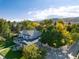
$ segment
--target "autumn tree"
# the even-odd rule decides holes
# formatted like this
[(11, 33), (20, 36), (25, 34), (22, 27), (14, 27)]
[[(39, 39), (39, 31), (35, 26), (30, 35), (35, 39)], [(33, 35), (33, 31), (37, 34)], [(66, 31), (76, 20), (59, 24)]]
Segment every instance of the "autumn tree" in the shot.
[(42, 51), (34, 44), (30, 45), (24, 46), (23, 50), (23, 54), (25, 59), (45, 59), (43, 58), (42, 57)]

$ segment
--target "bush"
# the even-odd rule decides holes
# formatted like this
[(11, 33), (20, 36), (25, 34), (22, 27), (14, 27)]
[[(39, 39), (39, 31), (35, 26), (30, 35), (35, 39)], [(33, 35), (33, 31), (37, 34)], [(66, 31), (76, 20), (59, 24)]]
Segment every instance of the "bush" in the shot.
[(45, 59), (43, 58), (44, 54), (42, 52), (42, 50), (38, 48), (35, 44), (30, 45), (24, 46), (23, 51), (23, 55), (25, 59)]

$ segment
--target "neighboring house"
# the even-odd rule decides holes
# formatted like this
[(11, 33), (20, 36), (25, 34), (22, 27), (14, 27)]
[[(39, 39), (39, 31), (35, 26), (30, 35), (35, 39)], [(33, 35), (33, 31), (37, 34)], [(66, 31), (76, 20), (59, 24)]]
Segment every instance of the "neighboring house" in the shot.
[(33, 30), (24, 30), (20, 31), (17, 37), (16, 36), (13, 42), (16, 44), (17, 49), (21, 48), (22, 47), (24, 46), (22, 45), (29, 45), (27, 44), (37, 43), (40, 37), (41, 33), (35, 29)]

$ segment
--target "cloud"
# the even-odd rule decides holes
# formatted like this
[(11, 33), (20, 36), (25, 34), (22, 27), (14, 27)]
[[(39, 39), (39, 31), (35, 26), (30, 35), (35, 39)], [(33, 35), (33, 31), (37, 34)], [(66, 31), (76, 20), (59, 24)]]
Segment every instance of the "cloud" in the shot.
[(40, 10), (30, 11), (26, 14), (28, 14), (28, 18), (34, 20), (41, 20), (47, 18), (49, 17), (47, 16), (52, 16), (53, 18), (55, 14), (55, 16), (66, 17), (79, 17), (79, 6), (61, 6), (63, 7), (53, 8), (51, 7), (46, 9)]

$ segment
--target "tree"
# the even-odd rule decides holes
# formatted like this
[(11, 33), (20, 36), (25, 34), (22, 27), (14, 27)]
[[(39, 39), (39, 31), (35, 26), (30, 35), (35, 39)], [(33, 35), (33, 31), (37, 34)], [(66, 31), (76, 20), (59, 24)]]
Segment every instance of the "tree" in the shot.
[(64, 22), (61, 20), (59, 20), (56, 24), (56, 26), (57, 30), (61, 32), (61, 31), (66, 30), (66, 28)]
[(56, 27), (51, 26), (49, 27), (45, 30), (43, 31), (41, 36), (40, 41), (45, 44), (46, 43), (50, 46), (55, 47), (59, 47), (65, 44), (66, 43), (61, 41), (64, 40), (63, 37), (62, 33), (57, 30), (59, 29), (54, 28)]
[(6, 38), (10, 37), (10, 34), (11, 32), (9, 24), (5, 21), (6, 22), (2, 22), (1, 29), (1, 35)]
[(42, 34), (40, 40), (41, 42), (45, 44), (46, 43), (50, 46), (58, 48), (59, 47), (67, 44), (71, 44), (73, 41), (70, 31), (69, 33), (66, 28), (64, 23), (62, 22), (58, 22), (57, 21), (56, 26), (51, 26), (53, 25), (46, 27), (48, 28), (43, 29)]
[(23, 54), (25, 58), (26, 59), (44, 59), (42, 57), (42, 53), (41, 55), (42, 51), (34, 44), (30, 45), (24, 46), (23, 50)]
[(75, 33), (73, 32), (79, 33), (79, 24), (72, 24), (71, 29), (72, 27), (71, 32)]
[(40, 24), (41, 26), (46, 27), (51, 26), (53, 23), (53, 21), (48, 19), (43, 20)]

